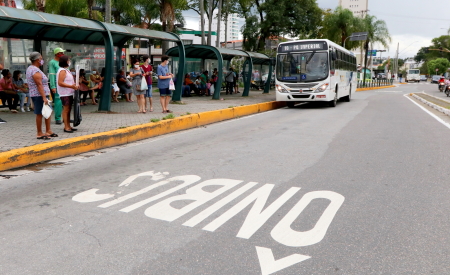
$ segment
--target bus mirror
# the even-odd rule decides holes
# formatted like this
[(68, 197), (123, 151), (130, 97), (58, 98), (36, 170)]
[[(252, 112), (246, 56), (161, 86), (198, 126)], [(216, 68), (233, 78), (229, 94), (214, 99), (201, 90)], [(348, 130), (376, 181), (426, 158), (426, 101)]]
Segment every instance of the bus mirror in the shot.
[(332, 60), (335, 61), (337, 59), (336, 52), (332, 52), (331, 55), (332, 53)]

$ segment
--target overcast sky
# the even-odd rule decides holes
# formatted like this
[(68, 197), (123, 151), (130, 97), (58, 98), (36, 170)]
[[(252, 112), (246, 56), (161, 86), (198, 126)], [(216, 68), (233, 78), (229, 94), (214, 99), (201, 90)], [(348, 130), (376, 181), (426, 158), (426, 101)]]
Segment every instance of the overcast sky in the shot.
[[(447, 31), (450, 27), (450, 9), (446, 9), (450, 6), (448, 0), (369, 0), (369, 14), (373, 15), (385, 21), (391, 35), (392, 41), (387, 52), (382, 55), (387, 56), (394, 57), (397, 47), (398, 42), (399, 44), (400, 58), (413, 57), (421, 47), (429, 46), (433, 38), (447, 34)], [(186, 20), (186, 27), (199, 30), (199, 15), (195, 12), (190, 10), (183, 13)], [(334, 9), (337, 7), (339, 0), (317, 0), (319, 7), (323, 9)], [(384, 49), (375, 44), (374, 49)], [(239, 21), (240, 25), (244, 24), (243, 19)], [(22, 6), (19, 0), (18, 5)]]
[[(421, 47), (428, 46), (431, 44), (431, 39), (442, 35), (446, 35), (447, 31), (450, 27), (450, 7), (449, 0), (369, 0), (369, 14), (373, 15), (385, 21), (391, 35), (392, 41), (387, 52), (382, 55), (387, 56), (394, 57), (397, 47), (397, 43), (399, 43), (400, 58), (413, 57)], [(184, 13), (188, 28), (199, 29), (199, 19), (198, 14), (192, 11), (189, 11)], [(333, 9), (337, 7), (339, 0), (317, 0), (319, 7), (324, 9), (328, 8)], [(384, 49), (375, 44), (374, 49)]]

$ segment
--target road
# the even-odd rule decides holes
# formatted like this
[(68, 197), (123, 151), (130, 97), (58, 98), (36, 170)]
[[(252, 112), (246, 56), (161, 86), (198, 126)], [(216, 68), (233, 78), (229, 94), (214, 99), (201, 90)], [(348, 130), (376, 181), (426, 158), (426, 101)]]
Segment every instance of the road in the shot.
[(308, 104), (282, 109), (155, 138), (22, 176), (0, 181), (0, 274), (347, 274), (450, 274), (450, 222), (448, 215), (450, 204), (448, 151), (450, 129), (432, 116), (448, 121), (447, 117), (433, 111), (427, 112), (413, 102), (407, 94), (413, 92), (437, 90), (436, 85), (421, 83), (380, 90), (355, 93), (350, 103), (339, 102), (336, 108)]

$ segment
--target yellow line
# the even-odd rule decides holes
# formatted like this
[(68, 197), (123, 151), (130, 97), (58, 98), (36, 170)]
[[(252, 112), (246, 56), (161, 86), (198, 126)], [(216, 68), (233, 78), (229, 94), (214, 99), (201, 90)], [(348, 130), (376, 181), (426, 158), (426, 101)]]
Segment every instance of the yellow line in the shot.
[(395, 85), (392, 85), (388, 86), (378, 87), (362, 88), (357, 88), (356, 90), (357, 92), (362, 91), (375, 90), (380, 89), (391, 88), (396, 87)]
[(279, 102), (274, 101), (205, 112), (179, 117), (173, 119), (160, 121), (156, 123), (149, 123), (115, 130), (50, 142), (12, 150), (0, 153), (0, 171), (7, 170), (45, 161), (47, 161), (91, 151), (118, 145), (130, 143), (135, 141), (153, 137), (196, 127), (256, 113), (268, 111), (286, 106), (286, 102)]

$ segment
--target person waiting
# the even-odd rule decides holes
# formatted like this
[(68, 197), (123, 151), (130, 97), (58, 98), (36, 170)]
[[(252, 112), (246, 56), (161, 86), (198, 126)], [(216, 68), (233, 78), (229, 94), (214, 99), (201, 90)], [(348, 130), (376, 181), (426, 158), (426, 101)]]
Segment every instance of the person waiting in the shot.
[[(101, 90), (102, 86), (102, 83), (103, 85), (101, 77), (98, 71), (94, 68), (91, 75), (90, 76), (90, 89), (94, 92), (96, 91), (98, 94)], [(93, 99), (93, 105), (97, 105), (97, 103), (95, 101), (95, 99)]]
[(74, 91), (79, 89), (78, 83), (75, 83), (75, 79), (69, 70), (70, 62), (69, 57), (65, 55), (60, 57), (59, 64), (59, 69), (56, 76), (57, 82), (57, 90), (60, 96), (61, 101), (63, 106), (63, 110), (62, 115), (64, 126), (64, 133), (72, 133), (78, 129), (70, 127), (70, 115), (71, 109), (73, 105), (73, 101)]
[[(199, 90), (192, 80), (191, 81), (190, 74), (186, 74), (185, 76), (185, 80), (184, 81), (185, 85), (189, 86), (190, 87), (190, 91), (194, 91), (195, 94), (198, 95), (200, 91)], [(189, 95), (190, 97), (190, 94)]]
[(89, 86), (89, 82), (86, 78), (86, 74), (84, 69), (80, 69), (79, 72), (79, 80), (80, 100), (81, 98), (80, 106), (88, 105), (86, 103), (86, 102), (88, 94), (89, 94), (92, 101), (92, 104), (95, 105), (94, 103), (95, 103), (94, 91), (89, 89), (88, 84)]
[[(13, 74), (13, 85), (15, 90), (16, 90), (20, 100), (20, 108), (21, 112), (30, 111), (31, 98), (30, 98), (28, 89), (28, 85), (26, 84), (22, 78), (22, 73), (20, 70), (16, 70)], [(25, 100), (26, 98), (26, 107), (24, 110)]]
[(8, 104), (9, 110), (13, 113), (17, 113), (17, 110), (16, 110), (19, 99), (19, 97), (15, 89), (14, 88), (12, 81), (12, 76), (9, 70), (7, 69), (3, 69), (1, 73), (3, 77), (0, 81), (0, 96), (2, 99), (3, 104), (5, 107), (5, 100)]
[(127, 79), (125, 75), (124, 70), (119, 70), (119, 71), (116, 77), (116, 81), (121, 93), (123, 94), (127, 102), (131, 102), (131, 92), (132, 94), (131, 86), (128, 85)]

